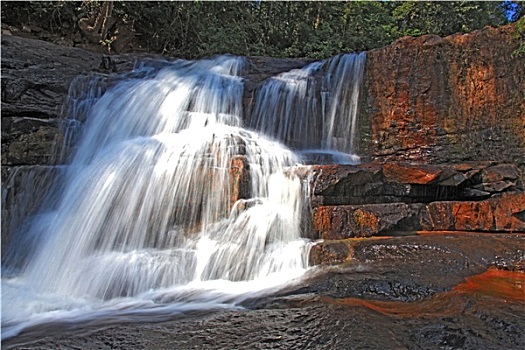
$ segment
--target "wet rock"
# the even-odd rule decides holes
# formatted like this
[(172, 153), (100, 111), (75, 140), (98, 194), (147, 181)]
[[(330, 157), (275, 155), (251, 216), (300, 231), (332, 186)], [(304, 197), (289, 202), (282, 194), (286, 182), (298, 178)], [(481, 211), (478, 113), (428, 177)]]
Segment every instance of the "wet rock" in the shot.
[(388, 203), (383, 204), (374, 204), (355, 206), (320, 206), (313, 209), (313, 225), (320, 238), (325, 239), (343, 239), (353, 237), (368, 237), (380, 234), (388, 234), (388, 232), (407, 230), (417, 230), (421, 229), (418, 219), (420, 212), (423, 208), (423, 204)]
[[(48, 196), (53, 182), (60, 175), (60, 168), (56, 166), (47, 166), (34, 165), (30, 166), (2, 167), (2, 200), (1, 204), (2, 210), (2, 248), (12, 239), (12, 234), (22, 227), (25, 221), (26, 217), (36, 212), (41, 207), (43, 199)], [(22, 254), (28, 254), (30, 247), (18, 244), (24, 252), (13, 252), (12, 249), (6, 250), (2, 257), (3, 261), (8, 258), (7, 254), (21, 255), (15, 259), (20, 259)], [(30, 186), (34, 191), (26, 191)], [(24, 238), (21, 234), (18, 242)], [(53, 208), (45, 208), (50, 210)]]
[[(396, 271), (395, 281), (400, 281), (402, 276), (411, 275), (410, 281), (423, 280), (422, 284), (428, 284), (427, 278), (434, 280), (432, 285), (436, 286), (438, 281), (447, 285), (452, 282), (446, 279), (461, 274), (478, 273), (481, 269), (492, 266), (498, 266), (511, 270), (519, 270), (525, 260), (523, 247), (525, 236), (517, 234), (487, 235), (479, 232), (475, 233), (456, 233), (449, 231), (437, 231), (433, 233), (400, 237), (375, 237), (364, 239), (352, 238), (338, 241), (326, 240), (317, 243), (311, 251), (310, 261), (323, 265), (346, 264), (340, 265), (353, 271), (365, 274), (373, 272), (381, 275), (389, 271)], [(431, 275), (425, 276), (416, 270), (430, 268), (436, 271)], [(387, 276), (384, 280), (391, 280)], [(357, 294), (344, 294), (348, 296)], [(332, 258), (337, 255), (337, 259)]]
[(427, 205), (426, 212), (426, 216), (422, 218), (421, 225), (424, 230), (444, 230), (502, 232), (525, 232), (525, 222), (521, 220), (519, 215), (525, 207), (525, 193), (521, 192), (507, 193), (500, 196), (477, 202), (471, 201), (460, 202), (456, 201), (440, 202), (434, 202)]
[(231, 159), (230, 171), (230, 187), (231, 191), (230, 198), (231, 208), (239, 199), (247, 199), (251, 198), (251, 179), (249, 169), (249, 165), (246, 160), (246, 156), (236, 156)]
[[(457, 348), (480, 349), (519, 349), (525, 343), (521, 327), (525, 320), (523, 314), (523, 302), (520, 298), (524, 278), (496, 274), (492, 277), (481, 273), (495, 261), (510, 261), (523, 244), (523, 238), (518, 235), (441, 235), (432, 235), (353, 241), (354, 259), (343, 267), (326, 267), (318, 270), (307, 279), (268, 296), (255, 296), (243, 302), (241, 310), (206, 310), (193, 313), (119, 317), (118, 321), (101, 319), (84, 322), (58, 323), (29, 329), (20, 335), (3, 341), (2, 346), (17, 349), (81, 348), (136, 348), (153, 349), (182, 348), (231, 349), (235, 348), (296, 349), (389, 349), (394, 347), (412, 349), (447, 349)], [(494, 282), (501, 286), (501, 278), (506, 278), (505, 287), (514, 286), (514, 298), (509, 298), (505, 288), (494, 288)], [(482, 283), (474, 283), (472, 277), (481, 277)]]
[(343, 241), (333, 241), (331, 242), (327, 242), (323, 244), (317, 244), (313, 246), (309, 258), (309, 265), (331, 264), (335, 265), (340, 264), (351, 259), (351, 250), (349, 242)]

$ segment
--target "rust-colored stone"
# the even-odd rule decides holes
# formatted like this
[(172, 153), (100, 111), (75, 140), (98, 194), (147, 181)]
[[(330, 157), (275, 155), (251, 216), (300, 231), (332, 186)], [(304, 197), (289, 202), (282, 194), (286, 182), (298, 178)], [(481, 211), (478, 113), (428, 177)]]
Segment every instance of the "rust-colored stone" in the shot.
[(455, 225), (454, 220), (452, 214), (452, 209), (449, 202), (434, 202), (429, 204), (426, 208), (426, 212), (422, 219), (422, 226), (424, 230), (433, 231), (438, 231), (455, 230)]
[(503, 194), (502, 196), (495, 198), (489, 200), (493, 209), (494, 213), (495, 226), (496, 230), (515, 232), (525, 232), (525, 217), (523, 214), (525, 211), (525, 193), (521, 192), (513, 193)]
[(489, 202), (485, 201), (477, 202), (468, 201), (466, 202), (455, 202), (452, 206), (452, 217), (454, 221), (454, 226), (455, 230), (484, 231), (492, 231), (494, 220), (494, 213)]
[(356, 228), (357, 232), (368, 232), (366, 231), (375, 232), (379, 232), (379, 217), (370, 212), (365, 211), (359, 207), (353, 212), (352, 221)]
[(246, 161), (246, 158), (243, 156), (236, 156), (231, 159), (230, 168), (230, 203), (231, 207), (240, 199), (246, 199), (250, 198), (250, 180), (249, 165)]
[(385, 234), (404, 229), (416, 230), (421, 228), (417, 222), (421, 205), (400, 203), (387, 203), (383, 204), (375, 204), (352, 206), (321, 206), (313, 209), (313, 223), (314, 229), (317, 233), (319, 238), (332, 240), (356, 237), (368, 237), (380, 234)]
[(521, 213), (525, 212), (525, 193), (522, 192), (506, 193), (506, 194), (481, 201), (450, 201), (434, 202), (427, 205), (426, 210), (426, 215), (421, 223), (424, 230), (434, 231), (449, 230), (458, 231), (513, 232), (525, 232), (525, 222), (521, 217)]
[[(390, 234), (394, 232), (419, 230), (440, 231), (525, 232), (525, 196), (519, 184), (519, 171), (515, 165), (482, 162), (478, 164), (434, 165), (420, 165), (392, 163), (373, 167), (370, 173), (366, 166), (319, 166), (313, 181), (320, 186), (314, 186), (319, 192), (314, 195), (313, 226), (319, 237), (325, 239), (343, 239), (351, 237), (368, 237), (376, 235)], [(373, 182), (366, 183), (367, 178)]]
[(436, 181), (443, 171), (443, 170), (436, 166), (407, 164), (393, 162), (383, 164), (383, 172), (388, 181), (409, 184), (430, 184)]
[(368, 52), (367, 56), (360, 123), (370, 130), (370, 138), (367, 149), (371, 157), (379, 162), (408, 161), (428, 163), (461, 162), (467, 160), (494, 160), (516, 164), (525, 171), (525, 101), (522, 96), (525, 89), (524, 58), (512, 53), (521, 44), (515, 35), (516, 25), (509, 25), (498, 28), (487, 28), (464, 35), (454, 35), (440, 39), (434, 36), (401, 39), (389, 46)]

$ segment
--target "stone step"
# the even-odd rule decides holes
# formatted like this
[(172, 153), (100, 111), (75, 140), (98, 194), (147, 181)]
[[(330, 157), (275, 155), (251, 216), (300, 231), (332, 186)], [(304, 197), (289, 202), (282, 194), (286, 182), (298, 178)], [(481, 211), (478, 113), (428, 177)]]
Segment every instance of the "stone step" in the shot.
[(520, 178), (520, 171), (515, 165), (492, 162), (429, 165), (423, 164), (394, 163), (382, 164), (372, 163), (356, 165), (314, 165), (311, 185), (312, 191), (312, 207), (313, 229), (317, 238), (335, 240), (353, 237), (367, 237), (422, 230), (437, 231), (525, 232), (525, 195)]
[(455, 231), (508, 232), (525, 232), (525, 192), (509, 192), (481, 201), (439, 201), (428, 203), (392, 203), (357, 205), (321, 206), (316, 207), (312, 210), (314, 230), (318, 238), (334, 240), (356, 237), (368, 237), (380, 235), (391, 235), (396, 232), (425, 230), (430, 231), (440, 231), (444, 230)]
[(318, 165), (313, 167), (312, 188), (312, 206), (393, 203), (428, 203), (436, 201), (459, 200), (483, 200), (504, 192), (523, 191), (523, 186), (520, 179), (520, 170), (513, 164), (500, 164), (496, 162), (472, 162), (470, 163), (429, 165), (425, 164), (393, 163), (384, 164), (368, 163), (357, 165)]

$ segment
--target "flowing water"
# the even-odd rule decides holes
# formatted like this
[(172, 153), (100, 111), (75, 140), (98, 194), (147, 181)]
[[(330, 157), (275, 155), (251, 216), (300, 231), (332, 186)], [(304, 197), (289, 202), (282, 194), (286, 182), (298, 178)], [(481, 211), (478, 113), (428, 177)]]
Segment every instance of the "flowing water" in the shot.
[[(80, 132), (73, 155), (43, 207), (9, 249), (25, 254), (10, 254), (3, 267), (2, 290), (2, 339), (12, 337), (29, 327), (56, 322), (82, 322), (98, 319), (130, 319), (143, 316), (159, 318), (187, 311), (237, 307), (244, 299), (266, 294), (306, 273), (310, 242), (301, 226), (302, 217), (308, 214), (308, 175), (300, 151), (304, 154), (333, 153), (340, 161), (353, 162), (358, 160), (354, 153), (357, 101), (364, 60), (364, 55), (344, 55), (269, 79), (260, 90), (247, 128), (243, 127), (243, 58), (223, 56), (207, 60), (166, 62), (160, 65), (141, 65), (129, 74), (119, 77), (111, 88), (101, 87), (103, 79), (83, 81), (84, 94), (71, 93), (68, 114), (72, 133), (66, 134), (68, 143)], [(232, 166), (238, 159), (249, 172), (244, 196), (238, 196), (238, 185), (232, 179)], [(323, 66), (327, 73), (319, 87), (312, 78)], [(13, 266), (22, 267), (8, 274)]]
[(287, 143), (291, 147), (307, 158), (318, 160), (320, 155), (324, 154), (335, 163), (358, 164), (359, 158), (356, 153), (357, 115), (360, 87), (363, 78), (366, 55), (362, 54), (348, 54), (336, 56), (328, 61), (315, 62), (303, 68), (286, 72), (267, 80), (260, 89), (248, 125), (253, 128)]

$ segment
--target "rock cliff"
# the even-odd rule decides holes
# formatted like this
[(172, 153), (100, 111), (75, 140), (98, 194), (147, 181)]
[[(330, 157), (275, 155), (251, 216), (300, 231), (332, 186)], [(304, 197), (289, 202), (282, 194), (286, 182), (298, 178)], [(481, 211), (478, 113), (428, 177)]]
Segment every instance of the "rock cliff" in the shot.
[(515, 164), (525, 171), (525, 60), (513, 54), (519, 44), (513, 24), (499, 28), (488, 28), (463, 35), (454, 35), (444, 38), (432, 35), (402, 38), (387, 47), (368, 52), (360, 120), (365, 136), (362, 151), (378, 162), (399, 161), (412, 161), (430, 163), (456, 162), (478, 160), (496, 160)]

